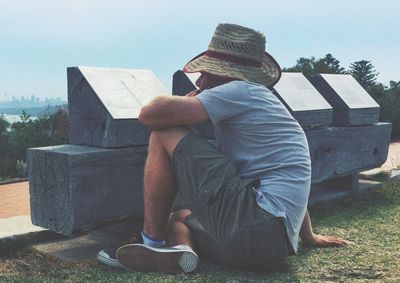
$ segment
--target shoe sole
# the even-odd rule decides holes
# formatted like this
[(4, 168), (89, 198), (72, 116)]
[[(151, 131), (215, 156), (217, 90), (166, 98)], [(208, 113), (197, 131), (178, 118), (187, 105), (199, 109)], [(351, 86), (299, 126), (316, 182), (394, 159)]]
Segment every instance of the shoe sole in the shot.
[(198, 256), (191, 250), (158, 249), (142, 245), (130, 244), (131, 245), (126, 245), (118, 249), (117, 254), (117, 258), (120, 264), (127, 270), (132, 272), (136, 271), (151, 272), (180, 273), (180, 272), (189, 273), (195, 270), (198, 264)]
[(98, 253), (96, 258), (98, 262), (99, 262), (109, 267), (118, 268), (120, 269), (124, 267), (116, 260), (111, 259), (106, 255), (102, 253), (102, 251)]

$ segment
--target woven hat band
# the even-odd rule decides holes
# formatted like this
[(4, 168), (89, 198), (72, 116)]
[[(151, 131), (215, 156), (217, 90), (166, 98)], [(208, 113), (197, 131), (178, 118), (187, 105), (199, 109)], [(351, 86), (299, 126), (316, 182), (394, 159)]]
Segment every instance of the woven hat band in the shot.
[(204, 55), (209, 57), (231, 62), (242, 65), (256, 67), (260, 67), (262, 66), (261, 62), (241, 57), (228, 54), (215, 51), (207, 50)]

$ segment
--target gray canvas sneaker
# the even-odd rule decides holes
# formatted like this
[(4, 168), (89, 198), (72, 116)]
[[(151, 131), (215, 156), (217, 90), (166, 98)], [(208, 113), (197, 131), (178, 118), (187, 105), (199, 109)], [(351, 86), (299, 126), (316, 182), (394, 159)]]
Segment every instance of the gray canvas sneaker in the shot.
[(199, 259), (196, 253), (189, 247), (182, 245), (166, 248), (167, 247), (159, 248), (155, 248), (141, 244), (129, 244), (119, 248), (117, 252), (117, 258), (119, 262), (126, 270), (131, 271), (159, 272), (172, 273), (178, 273), (182, 272), (186, 273), (193, 272), (198, 265)]
[(116, 254), (117, 249), (105, 249), (100, 251), (99, 251), (96, 258), (98, 262), (99, 262), (107, 266), (115, 268), (123, 268), (123, 267), (119, 262), (117, 259)]
[(106, 249), (99, 251), (96, 258), (98, 262), (99, 262), (107, 266), (115, 268), (120, 268), (122, 269), (123, 267), (119, 262), (116, 255), (119, 247), (124, 245), (136, 243), (143, 243), (143, 240), (141, 235), (139, 231), (136, 234), (135, 232), (133, 237), (121, 243), (118, 247), (114, 248)]

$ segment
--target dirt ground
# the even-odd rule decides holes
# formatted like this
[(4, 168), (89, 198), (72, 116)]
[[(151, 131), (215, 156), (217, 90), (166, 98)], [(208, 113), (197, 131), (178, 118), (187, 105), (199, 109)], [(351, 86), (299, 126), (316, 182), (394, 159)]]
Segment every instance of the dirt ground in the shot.
[(392, 142), (389, 147), (388, 157), (386, 161), (382, 166), (381, 168), (384, 170), (390, 170), (398, 168), (400, 168), (400, 141), (395, 141), (397, 142)]
[(7, 218), (13, 216), (26, 215), (30, 215), (29, 189), (29, 182), (20, 182), (18, 183), (8, 184), (0, 186), (0, 218)]

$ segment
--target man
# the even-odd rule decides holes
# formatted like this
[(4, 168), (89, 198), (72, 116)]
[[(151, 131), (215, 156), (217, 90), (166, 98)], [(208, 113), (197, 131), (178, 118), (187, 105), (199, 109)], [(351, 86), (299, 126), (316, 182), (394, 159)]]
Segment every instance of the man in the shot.
[[(304, 244), (312, 246), (343, 246), (348, 242), (339, 238), (314, 234), (306, 208), (310, 189), (311, 169), (308, 145), (303, 130), (282, 104), (269, 89), (279, 80), (281, 73), (279, 65), (265, 50), (265, 39), (262, 34), (251, 29), (231, 24), (219, 24), (207, 51), (192, 59), (184, 68), (184, 72), (201, 72), (196, 84), (200, 90), (189, 93), (186, 97), (160, 96), (141, 109), (139, 120), (152, 129), (144, 178), (144, 227), (142, 232), (143, 244), (130, 244), (120, 247), (116, 255), (120, 264), (128, 270), (137, 271), (192, 272), (197, 267), (198, 257), (193, 248), (221, 264), (244, 269), (266, 270), (282, 264), (289, 255), (296, 254), (299, 234)], [(215, 131), (215, 146), (190, 130), (190, 125), (208, 120), (212, 121)], [(173, 202), (178, 192), (178, 197), (173, 207)]]

